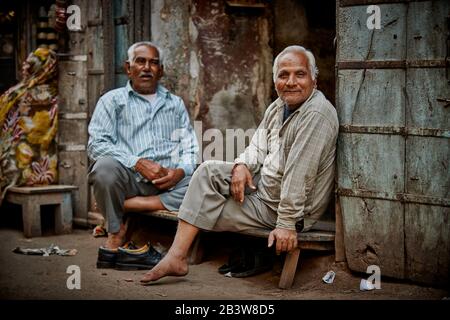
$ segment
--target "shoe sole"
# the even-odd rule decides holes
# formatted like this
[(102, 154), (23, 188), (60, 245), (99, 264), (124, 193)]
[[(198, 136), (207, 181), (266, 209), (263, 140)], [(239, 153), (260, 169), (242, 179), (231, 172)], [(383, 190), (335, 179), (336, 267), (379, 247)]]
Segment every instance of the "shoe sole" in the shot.
[(274, 267), (272, 266), (263, 266), (265, 267), (260, 267), (252, 269), (247, 271), (239, 272), (235, 273), (231, 272), (231, 277), (240, 278), (248, 277), (260, 274), (268, 271), (272, 269)]
[(108, 269), (115, 268), (115, 265), (117, 265), (113, 262), (101, 261), (97, 261), (97, 263), (96, 265), (98, 269)]
[(134, 264), (130, 264), (116, 263), (115, 265), (115, 269), (118, 270), (126, 271), (133, 270), (148, 270), (152, 269), (155, 265), (146, 265)]

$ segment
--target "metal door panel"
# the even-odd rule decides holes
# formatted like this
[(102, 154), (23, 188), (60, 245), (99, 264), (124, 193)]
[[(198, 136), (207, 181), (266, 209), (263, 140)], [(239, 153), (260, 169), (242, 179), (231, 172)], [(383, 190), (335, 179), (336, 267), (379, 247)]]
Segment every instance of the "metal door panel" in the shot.
[(412, 68), (407, 70), (407, 103), (406, 110), (408, 127), (422, 128), (441, 129), (446, 130), (445, 134), (450, 138), (450, 107), (445, 107), (448, 103), (439, 100), (445, 98), (450, 99), (450, 86), (447, 81), (444, 68)]
[(404, 278), (404, 239), (403, 204), (397, 201), (392, 201), (368, 199), (355, 197), (341, 197), (341, 203), (343, 207), (344, 237), (347, 259), (350, 269), (362, 272), (366, 272), (368, 265), (376, 265), (380, 267), (382, 276), (388, 276), (400, 278)]
[(412, 280), (428, 283), (435, 283), (441, 285), (449, 284), (450, 246), (450, 208), (444, 207), (414, 204), (407, 204), (405, 216), (405, 234), (406, 260), (406, 269), (407, 277)]
[(410, 2), (408, 12), (407, 45), (408, 49), (407, 53), (408, 59), (412, 60), (427, 59), (445, 59), (446, 55), (447, 22), (447, 18), (450, 12), (450, 1), (446, 0), (438, 1)]
[(339, 113), (339, 119), (340, 125), (384, 126), (403, 126), (405, 121), (404, 114), (405, 97), (404, 93), (405, 83), (405, 74), (404, 70), (378, 70), (343, 70), (339, 71), (339, 90), (340, 94), (338, 103), (340, 107)]
[(420, 137), (408, 137), (406, 148), (406, 193), (438, 198), (450, 198), (450, 172), (449, 167), (450, 163), (449, 159), (450, 153), (450, 139), (446, 138)]
[(367, 6), (344, 7), (339, 9), (339, 31), (338, 38), (340, 42), (338, 61), (354, 60), (358, 61), (365, 60), (398, 60), (405, 59), (406, 55), (406, 48), (404, 44), (406, 41), (406, 4), (384, 4), (379, 6), (381, 13), (381, 30), (369, 30), (367, 26), (367, 20), (370, 16), (367, 12)]

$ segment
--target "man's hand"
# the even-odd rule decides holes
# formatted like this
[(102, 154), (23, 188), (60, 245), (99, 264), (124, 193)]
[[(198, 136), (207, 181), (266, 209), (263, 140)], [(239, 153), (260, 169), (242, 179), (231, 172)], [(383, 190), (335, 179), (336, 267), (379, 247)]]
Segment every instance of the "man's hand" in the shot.
[(296, 230), (292, 230), (280, 228), (276, 228), (269, 234), (268, 243), (268, 247), (272, 247), (275, 240), (276, 242), (276, 252), (278, 256), (282, 252), (289, 252), (297, 247), (297, 234)]
[(165, 190), (169, 189), (177, 184), (180, 180), (184, 178), (185, 174), (184, 170), (179, 168), (177, 169), (169, 169), (171, 168), (167, 169), (167, 174), (164, 176), (160, 178), (153, 180), (152, 182), (155, 186), (157, 188), (161, 190)]
[(157, 163), (150, 160), (145, 159), (141, 158), (137, 162), (135, 166), (135, 170), (148, 180), (151, 181), (162, 177), (166, 175), (167, 175), (167, 169), (163, 167)]
[(242, 164), (239, 164), (234, 167), (232, 171), (231, 186), (231, 194), (234, 200), (239, 203), (243, 203), (244, 199), (244, 194), (246, 184), (247, 185), (256, 191), (256, 187), (254, 186), (251, 174), (246, 165)]

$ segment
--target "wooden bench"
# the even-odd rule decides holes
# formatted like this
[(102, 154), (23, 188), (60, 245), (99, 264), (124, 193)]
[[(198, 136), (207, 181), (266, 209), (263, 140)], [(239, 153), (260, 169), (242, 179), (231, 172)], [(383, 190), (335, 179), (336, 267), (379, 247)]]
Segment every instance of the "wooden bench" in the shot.
[(55, 234), (71, 233), (72, 229), (73, 210), (72, 206), (71, 191), (77, 189), (77, 186), (61, 185), (47, 185), (49, 186), (27, 187), (12, 187), (7, 191), (6, 200), (11, 203), (21, 205), (22, 211), (24, 233), (25, 237), (34, 237), (42, 235), (40, 210), (41, 205), (56, 205), (55, 212)]
[[(322, 221), (318, 221), (310, 231), (302, 233), (298, 233), (298, 238), (299, 244), (296, 249), (286, 255), (279, 283), (279, 287), (286, 290), (292, 286), (296, 271), (300, 255), (300, 251), (304, 249), (308, 250), (331, 251), (335, 250), (335, 226), (334, 222)], [(191, 249), (189, 260), (191, 264), (197, 264), (201, 262), (203, 254), (203, 249), (200, 242), (200, 237), (198, 236)], [(166, 211), (161, 210), (159, 211), (147, 212), (139, 213), (148, 216), (155, 217), (174, 221), (178, 221), (177, 214), (176, 212)], [(266, 230), (257, 229), (239, 233), (246, 235), (264, 238), (268, 238), (270, 231)]]

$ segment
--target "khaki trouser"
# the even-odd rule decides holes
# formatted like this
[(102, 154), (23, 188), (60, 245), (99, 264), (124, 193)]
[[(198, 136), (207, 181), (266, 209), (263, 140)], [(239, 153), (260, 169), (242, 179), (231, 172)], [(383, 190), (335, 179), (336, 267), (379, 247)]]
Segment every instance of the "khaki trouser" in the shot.
[[(256, 192), (251, 193), (246, 191), (246, 195), (242, 204), (239, 204), (230, 196), (231, 171), (235, 163), (218, 161), (206, 161), (199, 166), (192, 176), (188, 189), (179, 211), (178, 217), (183, 220), (201, 229), (216, 231), (229, 231), (238, 232), (253, 229), (265, 229), (272, 230), (276, 227), (277, 213), (264, 204), (258, 197)], [(257, 177), (255, 177), (254, 182), (256, 187), (256, 181)]]

